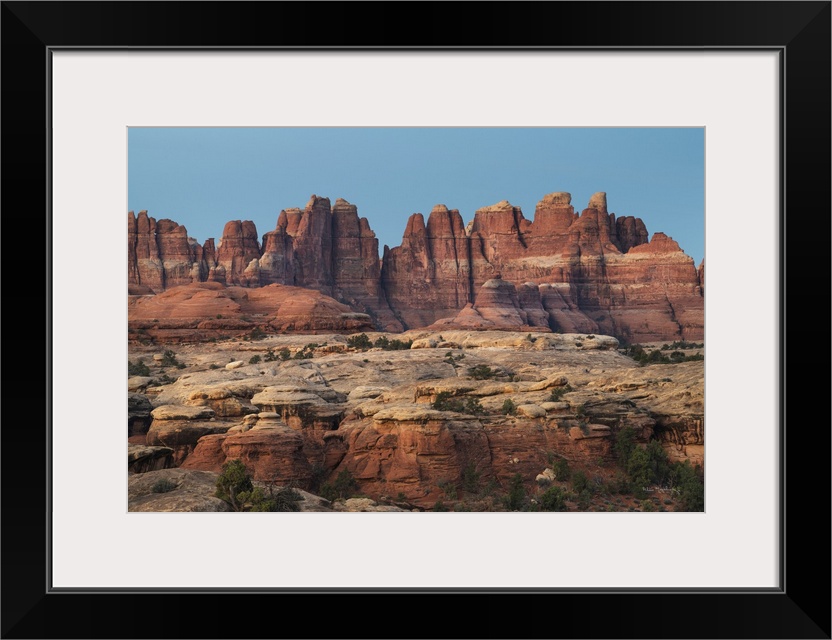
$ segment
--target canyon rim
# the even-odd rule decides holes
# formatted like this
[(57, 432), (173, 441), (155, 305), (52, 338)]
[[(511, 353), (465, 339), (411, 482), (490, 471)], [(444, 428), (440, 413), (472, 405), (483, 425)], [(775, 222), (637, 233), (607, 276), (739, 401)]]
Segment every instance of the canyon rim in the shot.
[[(701, 241), (704, 213), (703, 132), (698, 129), (521, 129), (319, 130), (131, 129), (127, 228), (128, 502), (129, 511), (505, 512), (704, 511), (704, 247), (696, 260), (682, 248)], [(271, 225), (259, 229), (254, 212), (271, 211)], [(638, 202), (667, 216), (641, 215)], [(215, 229), (211, 235), (194, 236), (194, 227)]]

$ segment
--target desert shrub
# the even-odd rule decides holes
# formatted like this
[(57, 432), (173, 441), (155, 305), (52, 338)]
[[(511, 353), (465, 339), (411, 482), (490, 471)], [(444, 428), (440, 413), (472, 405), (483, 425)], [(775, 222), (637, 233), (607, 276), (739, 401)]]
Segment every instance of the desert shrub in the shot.
[(458, 497), (456, 484), (449, 480), (440, 480), (437, 484), (438, 488), (442, 490), (445, 497), (451, 500), (456, 500)]
[(248, 337), (250, 340), (255, 341), (260, 340), (266, 337), (268, 335), (259, 327), (255, 327), (249, 332)]
[(209, 369), (214, 370), (219, 369), (219, 367), (217, 364), (213, 363), (212, 362), (209, 366)]
[(577, 499), (578, 507), (581, 511), (588, 511), (591, 503), (592, 495), (593, 495), (590, 489), (583, 489), (578, 495)]
[(432, 511), (437, 512), (448, 512), (449, 510), (447, 506), (440, 500), (437, 500), (432, 509)]
[(554, 388), (550, 394), (549, 400), (553, 402), (559, 402), (563, 397), (566, 393), (573, 391), (571, 385), (567, 384), (567, 385)]
[(322, 483), (320, 490), (320, 495), (331, 502), (340, 499), (346, 499), (350, 497), (354, 494), (358, 487), (356, 480), (349, 470), (343, 469), (338, 475), (334, 481), (330, 483)]
[(368, 336), (364, 333), (356, 335), (350, 336), (347, 340), (347, 345), (348, 347), (360, 350), (365, 350), (371, 348), (372, 344)]
[(568, 462), (565, 458), (559, 458), (553, 462), (553, 470), (555, 477), (558, 481), (565, 481), (569, 480), (571, 473)]
[(573, 490), (580, 494), (582, 492), (586, 490), (591, 490), (591, 484), (589, 479), (583, 471), (577, 470), (571, 476)]
[(473, 379), (479, 380), (492, 379), (497, 375), (497, 371), (493, 370), (489, 366), (485, 365), (477, 365), (469, 369), (469, 374)]
[(315, 345), (310, 348), (310, 345), (306, 345), (294, 354), (292, 358), (297, 360), (304, 359), (309, 359), (313, 358), (313, 349), (318, 346), (313, 343), (311, 344)]
[(672, 469), (666, 453), (658, 441), (653, 440), (644, 448), (635, 446), (631, 451), (626, 463), (626, 469), (630, 485), (630, 490), (638, 497), (643, 497), (646, 489), (652, 485), (663, 485), (668, 482), (672, 482)]
[(485, 413), (485, 410), (480, 403), (479, 399), (472, 397), (467, 397), (464, 402), (462, 412), (471, 415), (480, 415)]
[(464, 401), (458, 398), (454, 398), (451, 392), (444, 391), (439, 393), (432, 404), (432, 408), (439, 411), (449, 411), (474, 415), (480, 415), (486, 412), (477, 398), (470, 397), (466, 397)]
[(172, 377), (167, 374), (164, 374), (158, 378), (157, 381), (159, 385), (165, 385), (174, 383), (178, 379)]
[(506, 509), (510, 511), (520, 511), (524, 509), (527, 496), (522, 476), (518, 473), (511, 477), (508, 494), (505, 497), (504, 502)]
[(617, 433), (613, 447), (613, 449), (621, 466), (626, 466), (628, 460), (632, 452), (636, 447), (636, 431), (631, 427), (625, 427)]
[(177, 488), (177, 483), (171, 479), (165, 478), (160, 478), (152, 485), (151, 490), (154, 493), (166, 493), (171, 491)]
[(171, 350), (166, 350), (163, 354), (163, 358), (160, 363), (161, 367), (169, 366), (173, 366), (175, 367), (181, 364), (177, 359), (175, 353)]
[(408, 350), (412, 345), (412, 340), (408, 341), (404, 341), (397, 339), (390, 340), (385, 336), (381, 336), (373, 343), (373, 347), (380, 348), (384, 350)]
[(517, 408), (515, 404), (512, 399), (506, 399), (502, 405), (501, 412), (505, 415), (516, 415)]
[(439, 392), (432, 404), (432, 408), (439, 411), (450, 411), (461, 412), (463, 407), (462, 402), (454, 397), (452, 393), (447, 391)]
[(148, 366), (144, 363), (142, 359), (138, 359), (135, 363), (128, 362), (128, 376), (150, 376), (150, 370)]
[(262, 359), (260, 355), (253, 355), (249, 360), (249, 364), (255, 364), (260, 363)]
[(670, 479), (674, 492), (678, 495), (681, 511), (704, 511), (704, 484), (700, 466), (693, 467), (687, 459), (684, 463), (677, 462), (670, 468)]
[(251, 477), (247, 471), (243, 462), (238, 459), (232, 459), (223, 464), (221, 473), (217, 479), (215, 497), (219, 498), (230, 504), (235, 511), (242, 511), (246, 502), (240, 494), (247, 494), (252, 491), (252, 486)]
[(300, 507), (299, 502), (303, 499), (300, 493), (290, 487), (283, 487), (276, 489), (270, 485), (265, 491), (259, 487), (253, 488), (248, 494), (242, 493), (239, 495), (245, 500), (246, 506), (246, 511), (257, 512), (296, 512), (300, 511)]
[(567, 510), (565, 494), (561, 488), (556, 486), (551, 486), (540, 496), (539, 501), (542, 510), (547, 511), (565, 511)]

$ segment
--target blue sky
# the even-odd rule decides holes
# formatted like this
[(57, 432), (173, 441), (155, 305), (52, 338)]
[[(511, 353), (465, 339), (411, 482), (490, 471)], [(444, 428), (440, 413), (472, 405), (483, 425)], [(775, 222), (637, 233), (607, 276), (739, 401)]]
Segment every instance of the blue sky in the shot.
[(525, 217), (532, 220), (536, 203), (548, 192), (569, 191), (576, 211), (584, 209), (592, 193), (606, 191), (609, 212), (642, 217), (651, 235), (659, 230), (674, 238), (698, 266), (704, 256), (704, 128), (130, 128), (128, 134), (128, 210), (145, 210), (156, 219), (169, 218), (186, 226), (189, 235), (202, 242), (209, 237), (220, 238), (225, 221), (238, 219), (255, 221), (259, 235), (274, 229), (281, 208), (304, 207), (312, 193), (335, 200), (339, 196), (358, 206), (359, 216), (367, 217), (380, 245), (399, 246), (408, 216), (417, 211), (427, 215), (437, 203), (458, 209), (467, 224), (477, 209), (505, 199), (522, 208)]

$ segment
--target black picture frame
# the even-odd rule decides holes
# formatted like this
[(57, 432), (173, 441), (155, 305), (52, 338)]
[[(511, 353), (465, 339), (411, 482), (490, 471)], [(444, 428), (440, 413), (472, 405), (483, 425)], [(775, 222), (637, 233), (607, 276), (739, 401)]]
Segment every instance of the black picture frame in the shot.
[[(2, 2), (2, 254), (5, 333), (2, 448), (2, 638), (230, 637), (295, 636), (307, 625), (306, 637), (448, 637), (830, 638), (830, 437), (825, 410), (804, 411), (829, 397), (829, 377), (805, 373), (809, 361), (828, 371), (825, 354), (816, 352), (829, 323), (830, 210), (830, 2), (751, 2), (570, 2), (396, 3), (396, 8), (382, 3), (194, 2)], [(52, 413), (49, 365), (52, 315), (48, 260), (55, 239), (50, 234), (48, 103), (50, 51), (66, 47), (96, 49), (143, 47), (198, 49), (264, 47), (299, 48), (461, 48), (473, 50), (512, 48), (775, 50), (780, 54), (782, 79), (780, 278), (781, 302), (781, 496), (781, 588), (755, 591), (578, 591), (559, 593), (532, 591), (453, 592), (424, 590), (287, 593), (249, 592), (184, 593), (152, 591), (54, 593), (48, 586), (48, 553), (50, 461), (46, 454)], [(311, 604), (321, 615), (310, 621), (298, 606)], [(754, 461), (738, 461), (738, 472), (754, 474)], [(808, 277), (817, 298), (802, 298)], [(44, 336), (42, 358), (31, 355)], [(147, 553), (146, 561), (176, 562)], [(449, 615), (455, 622), (451, 629), (439, 622)]]

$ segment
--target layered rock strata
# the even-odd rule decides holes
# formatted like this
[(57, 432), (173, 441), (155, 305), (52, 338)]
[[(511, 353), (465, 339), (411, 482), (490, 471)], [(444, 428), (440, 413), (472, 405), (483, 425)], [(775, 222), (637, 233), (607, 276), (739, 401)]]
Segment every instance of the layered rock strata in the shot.
[[(614, 335), (629, 342), (704, 338), (704, 261), (698, 269), (672, 238), (657, 232), (650, 238), (642, 219), (608, 212), (605, 192), (595, 193), (582, 213), (575, 212), (569, 192), (552, 192), (537, 203), (532, 221), (507, 201), (479, 209), (466, 227), (458, 210), (437, 204), (426, 220), (420, 212), (409, 217), (400, 247), (385, 248), (379, 261), (378, 242), (366, 218), (359, 218), (356, 206), (340, 198), (331, 206), (329, 199), (313, 195), (305, 208), (281, 210), (275, 230), (266, 233), (260, 243), (252, 221), (229, 221), (219, 242), (209, 239), (201, 246), (187, 235), (185, 228), (169, 220), (155, 220), (143, 212), (128, 215), (128, 280), (130, 293), (144, 295), (195, 282), (212, 282), (249, 288), (280, 284), (315, 290), (371, 317), (373, 327), (390, 331), (418, 328), (461, 315), (459, 326), (503, 329), (529, 327), (560, 332), (594, 332)], [(507, 284), (494, 290), (497, 279)]]

